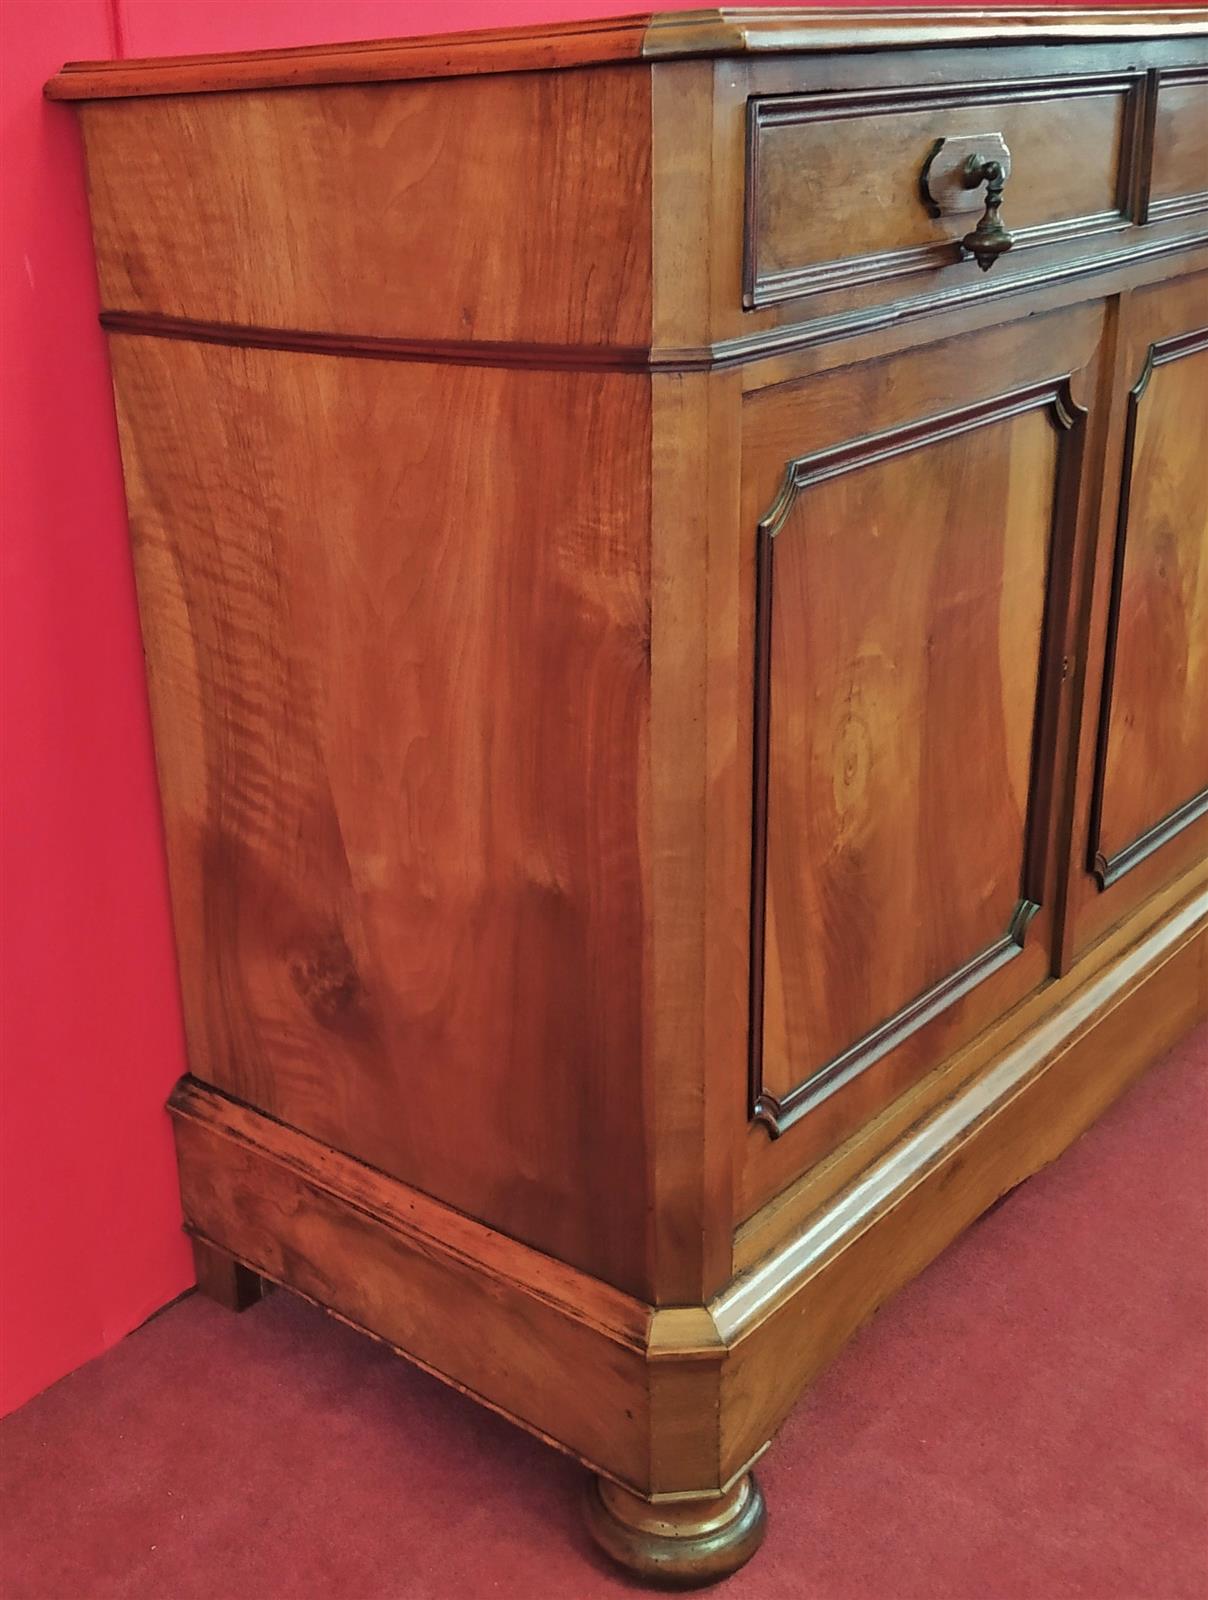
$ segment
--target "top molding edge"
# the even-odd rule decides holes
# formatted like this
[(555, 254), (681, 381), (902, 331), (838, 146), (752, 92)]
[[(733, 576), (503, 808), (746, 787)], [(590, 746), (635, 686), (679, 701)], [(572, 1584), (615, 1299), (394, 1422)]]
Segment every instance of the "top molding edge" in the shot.
[(683, 58), (864, 50), (974, 44), (1071, 42), (1208, 37), (1208, 7), (1112, 9), (912, 9), (727, 8), (655, 14), (434, 36), (187, 57), (68, 63), (44, 88), (52, 100), (87, 100), (409, 80)]

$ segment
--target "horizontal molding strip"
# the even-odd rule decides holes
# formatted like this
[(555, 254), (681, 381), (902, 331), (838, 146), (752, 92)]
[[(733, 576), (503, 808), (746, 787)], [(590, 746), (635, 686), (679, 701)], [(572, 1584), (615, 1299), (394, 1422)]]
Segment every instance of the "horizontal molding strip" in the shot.
[(100, 325), (108, 331), (219, 345), (394, 361), (554, 370), (593, 370), (646, 371), (651, 366), (651, 352), (644, 346), (595, 346), (506, 341), (415, 339), (278, 328), (206, 321), (158, 314), (105, 309), (100, 314)]
[[(787, 268), (763, 274), (747, 289), (747, 308), (759, 310), (811, 295), (945, 268), (965, 261), (959, 240), (955, 238), (917, 246)], [(1134, 222), (1122, 209), (1014, 229), (1012, 249), (1018, 261), (1017, 252), (1128, 229)], [(1161, 212), (1153, 221), (1195, 212), (1199, 205)]]
[(1208, 815), (1208, 789), (1205, 789), (1153, 825), (1113, 856), (1109, 857), (1097, 850), (1091, 862), (1091, 870), (1102, 890), (1108, 888), (1128, 871), (1151, 855), (1195, 822)]
[(930, 316), (1049, 288), (1208, 246), (1208, 230), (1110, 251), (986, 283), (975, 283), (872, 307), (770, 328), (700, 347), (597, 346), (510, 341), (413, 339), (265, 327), (111, 309), (102, 310), (98, 320), (106, 331), (193, 342), (367, 359), (549, 371), (684, 372), (735, 367), (794, 353), (820, 344), (880, 331)]
[(754, 1104), (752, 1120), (763, 1127), (776, 1140), (806, 1114), (848, 1084), (1022, 952), (1028, 923), (1040, 907), (1026, 898), (1018, 903), (1008, 932), (915, 999), (790, 1090), (778, 1096), (761, 1087)]
[(823, 343), (880, 331), (941, 313), (985, 305), (1016, 295), (1032, 293), (1156, 261), (1167, 256), (1208, 246), (1208, 230), (1130, 245), (1003, 278), (982, 281), (873, 306), (766, 329), (714, 344), (709, 351), (663, 349), (655, 353), (655, 366), (688, 371), (700, 366), (727, 367), (790, 354)]
[[(596, 1332), (612, 1343), (644, 1355), (654, 1308), (581, 1270), (516, 1240), (355, 1157), (333, 1150), (308, 1134), (198, 1078), (188, 1075), (178, 1081), (166, 1104), (175, 1122), (191, 1124), (262, 1156), (317, 1192), (336, 1199), (343, 1208), (382, 1226), (430, 1256), (435, 1255), (475, 1271)], [(194, 1227), (208, 1241), (228, 1250), (229, 1245)], [(263, 1264), (247, 1262), (255, 1271), (264, 1272)]]

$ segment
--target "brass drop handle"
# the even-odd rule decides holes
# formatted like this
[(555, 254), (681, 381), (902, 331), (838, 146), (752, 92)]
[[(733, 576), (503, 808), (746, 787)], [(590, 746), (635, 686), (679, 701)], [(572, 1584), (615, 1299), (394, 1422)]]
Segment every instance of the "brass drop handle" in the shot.
[(988, 271), (999, 257), (1011, 249), (1015, 241), (999, 216), (1006, 179), (1003, 163), (996, 159), (984, 159), (976, 155), (970, 155), (964, 165), (964, 180), (967, 187), (974, 188), (984, 182), (986, 186), (985, 208), (975, 229), (960, 240), (963, 250), (974, 257), (983, 272)]

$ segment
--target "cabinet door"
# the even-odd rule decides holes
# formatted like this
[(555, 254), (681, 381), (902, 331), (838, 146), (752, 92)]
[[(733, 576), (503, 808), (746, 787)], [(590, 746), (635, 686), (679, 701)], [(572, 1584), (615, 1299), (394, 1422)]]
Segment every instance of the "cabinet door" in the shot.
[(1094, 392), (1103, 313), (1095, 304), (774, 387), (747, 397), (744, 419), (744, 508), (754, 560), (754, 852), (751, 981), (752, 1113), (774, 1135), (795, 1128), (769, 1166), (802, 1167), (1045, 981), (1053, 968), (1056, 796), (1063, 785), (1068, 596), (1077, 543), (1088, 419), (1077, 399)]
[(1083, 754), (1071, 896), (1071, 954), (1080, 951), (1208, 856), (1208, 274), (1203, 274), (1136, 292), (1123, 302), (1118, 388), (1126, 393), (1117, 425), (1118, 472), (1110, 474), (1105, 495), (1084, 711)]

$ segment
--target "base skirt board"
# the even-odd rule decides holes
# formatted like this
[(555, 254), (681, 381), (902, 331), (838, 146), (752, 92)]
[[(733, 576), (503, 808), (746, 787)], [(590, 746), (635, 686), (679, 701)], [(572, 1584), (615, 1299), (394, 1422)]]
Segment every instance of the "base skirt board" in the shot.
[(191, 1234), (266, 1278), (289, 1287), (629, 1489), (650, 1498), (717, 1494), (756, 1458), (805, 1387), (877, 1307), (919, 1272), (999, 1196), (1060, 1154), (1147, 1065), (1208, 1013), (1208, 893), (1192, 901), (1002, 1056), (707, 1306), (654, 1308), (509, 1238), (189, 1077), (171, 1096), (186, 1225)]
[[(186, 1227), (190, 1232), (387, 1343), (422, 1367), (621, 1482), (641, 1486), (648, 1480), (648, 1403), (644, 1348), (648, 1309), (631, 1301), (637, 1320), (608, 1326), (592, 1318), (599, 1301), (624, 1298), (578, 1272), (584, 1290), (577, 1307), (566, 1301), (562, 1266), (494, 1233), (386, 1176), (187, 1077), (171, 1097)], [(541, 1281), (534, 1264), (549, 1265), (553, 1286)], [(517, 1271), (510, 1275), (499, 1256), (513, 1255)], [(444, 1214), (438, 1229), (429, 1221), (434, 1210)]]

